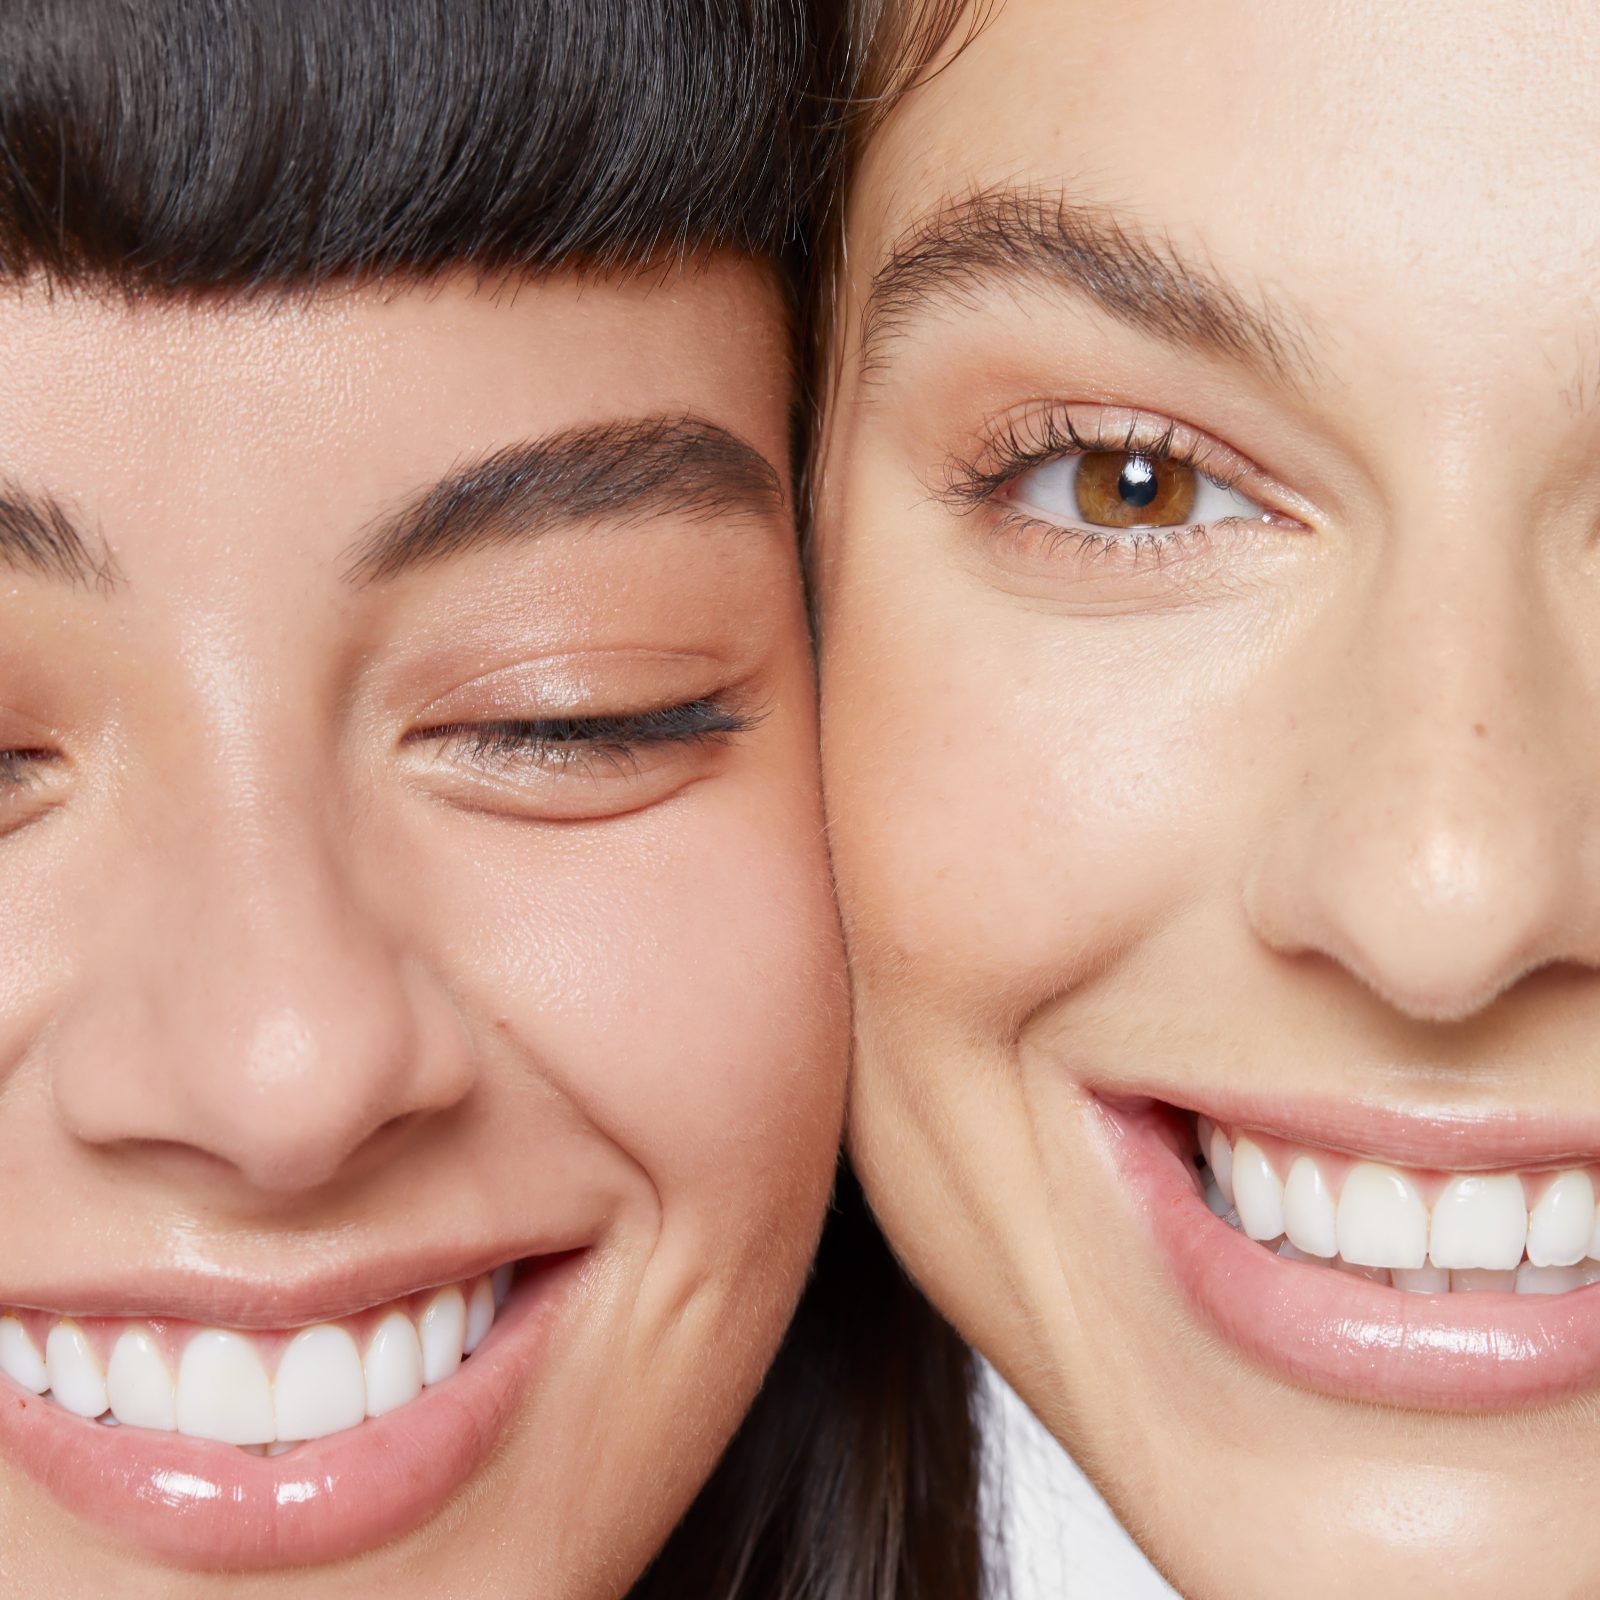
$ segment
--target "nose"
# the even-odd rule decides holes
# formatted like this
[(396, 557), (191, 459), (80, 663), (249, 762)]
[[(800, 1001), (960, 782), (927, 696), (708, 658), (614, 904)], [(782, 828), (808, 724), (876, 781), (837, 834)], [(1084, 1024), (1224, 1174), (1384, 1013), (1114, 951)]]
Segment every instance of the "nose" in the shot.
[(1600, 830), (1596, 829), (1595, 710), (1578, 646), (1561, 628), (1557, 608), (1528, 571), (1484, 545), (1441, 551), (1421, 542), (1394, 552), (1352, 626), (1327, 622), (1308, 668), (1276, 805), (1246, 876), (1246, 909), (1258, 935), (1280, 954), (1328, 957), (1397, 1011), (1423, 1021), (1459, 1021), (1474, 1014), (1536, 969), (1562, 963), (1600, 966)]
[(345, 1173), (381, 1130), (446, 1113), (468, 1094), (475, 1079), (462, 1022), (442, 981), (411, 939), (392, 886), (358, 866), (372, 854), (298, 805), (220, 803), (189, 808), (167, 833), (121, 851), (109, 891), (95, 897), (103, 913), (81, 943), (89, 953), (49, 1046), (56, 1115), (76, 1139), (103, 1149), (200, 1152), (229, 1169), (235, 1183), (256, 1192), (281, 1194), (317, 1189)]

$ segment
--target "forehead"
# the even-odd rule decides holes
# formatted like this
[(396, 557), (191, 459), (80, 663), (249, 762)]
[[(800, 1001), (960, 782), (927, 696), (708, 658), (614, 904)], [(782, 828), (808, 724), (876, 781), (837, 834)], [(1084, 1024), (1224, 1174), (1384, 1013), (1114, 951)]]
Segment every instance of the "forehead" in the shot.
[(378, 286), (207, 304), (170, 301), (131, 304), (118, 297), (25, 288), (0, 295), (0, 475), (92, 505), (104, 496), (129, 513), (181, 489), (186, 511), (257, 495), (280, 503), (290, 491), (364, 499), (509, 438), (533, 437), (619, 415), (691, 414), (736, 432), (782, 462), (790, 382), (787, 326), (781, 295), (764, 266), (732, 258), (683, 274), (590, 281), (562, 275), (508, 285), (446, 279), (404, 288)]
[(1555, 296), (1586, 307), (1600, 243), (1600, 99), (1591, 92), (1600, 63), (1600, 10), (1541, 1), (1510, 6), (1493, 0), (1296, 0), (1123, 0), (1112, 8), (1079, 0), (1006, 0), (967, 50), (905, 101), (869, 148), (849, 213), (856, 289), (917, 214), (978, 184), (1047, 184), (1116, 211), (1244, 281), (1291, 293), (1359, 331), (1373, 322), (1374, 302), (1427, 303), (1436, 331), (1496, 300), (1517, 299), (1522, 334)]

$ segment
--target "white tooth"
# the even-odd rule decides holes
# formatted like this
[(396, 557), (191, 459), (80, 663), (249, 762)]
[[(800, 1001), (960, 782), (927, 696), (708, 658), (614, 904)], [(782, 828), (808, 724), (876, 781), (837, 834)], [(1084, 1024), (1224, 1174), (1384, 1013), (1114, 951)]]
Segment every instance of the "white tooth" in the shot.
[(1273, 1240), (1284, 1233), (1283, 1187), (1262, 1150), (1249, 1138), (1241, 1138), (1234, 1150), (1232, 1175), (1235, 1202), (1245, 1233), (1254, 1240)]
[(295, 1448), (303, 1441), (295, 1439), (279, 1441), (264, 1447), (265, 1456), (272, 1457), (284, 1454)]
[(435, 1384), (458, 1370), (463, 1354), (466, 1330), (466, 1305), (460, 1289), (452, 1286), (439, 1292), (428, 1304), (419, 1321), (418, 1331), (422, 1355), (424, 1384)]
[(1332, 1264), (1337, 1271), (1350, 1275), (1360, 1276), (1372, 1282), (1387, 1286), (1391, 1285), (1391, 1272), (1387, 1269), (1370, 1267), (1335, 1258)]
[(1597, 1202), (1595, 1221), (1588, 1248), (1588, 1259), (1600, 1259), (1600, 1202)]
[(1446, 1269), (1425, 1265), (1414, 1269), (1394, 1269), (1391, 1274), (1393, 1287), (1409, 1292), (1442, 1294), (1449, 1292), (1451, 1273)]
[(1285, 1239), (1277, 1248), (1277, 1254), (1282, 1258), (1295, 1261), (1318, 1264), (1327, 1264), (1318, 1257), (1308, 1253), (1298, 1247), (1289, 1239)]
[(74, 1323), (64, 1320), (56, 1322), (47, 1336), (45, 1362), (52, 1398), (67, 1410), (84, 1417), (97, 1417), (108, 1408), (105, 1380), (100, 1364), (81, 1329)]
[(252, 1339), (237, 1333), (209, 1328), (191, 1337), (183, 1353), (178, 1372), (176, 1410), (178, 1429), (182, 1434), (234, 1444), (267, 1444), (276, 1438), (271, 1385)]
[(366, 1400), (367, 1416), (378, 1417), (414, 1399), (422, 1390), (422, 1355), (415, 1327), (404, 1313), (396, 1311), (386, 1316), (376, 1329), (365, 1357)]
[(1219, 1129), (1212, 1127), (1206, 1153), (1216, 1185), (1231, 1206), (1236, 1202), (1233, 1184), (1233, 1152), (1226, 1138)]
[(1530, 1215), (1527, 1236), (1527, 1253), (1530, 1262), (1539, 1267), (1562, 1267), (1574, 1265), (1585, 1258), (1593, 1229), (1595, 1198), (1593, 1182), (1585, 1170), (1571, 1170), (1560, 1174), (1553, 1180)]
[(1231, 1209), (1231, 1204), (1214, 1182), (1205, 1185), (1203, 1197), (1206, 1205), (1213, 1215), (1221, 1217), (1226, 1215)]
[(1514, 1292), (1517, 1274), (1511, 1270), (1473, 1269), (1451, 1269), (1451, 1289), (1452, 1293), (1491, 1291)]
[(273, 1387), (276, 1438), (287, 1441), (313, 1440), (360, 1424), (368, 1413), (363, 1363), (353, 1339), (343, 1327), (320, 1325), (304, 1329), (289, 1342), (281, 1357)]
[(1338, 1253), (1336, 1206), (1316, 1163), (1310, 1156), (1299, 1156), (1292, 1165), (1285, 1185), (1283, 1208), (1286, 1234), (1298, 1248), (1315, 1257), (1330, 1258)]
[(1427, 1254), (1428, 1212), (1415, 1188), (1403, 1175), (1388, 1166), (1358, 1161), (1346, 1174), (1337, 1209), (1337, 1251), (1345, 1262), (1357, 1266), (1415, 1268), (1422, 1267)]
[(1576, 1269), (1579, 1273), (1585, 1286), (1600, 1281), (1600, 1260), (1589, 1258), (1578, 1264)]
[(513, 1276), (513, 1264), (504, 1264), (494, 1270), (491, 1276), (491, 1288), (496, 1309), (503, 1307), (509, 1295)]
[(1543, 1266), (1529, 1261), (1522, 1264), (1515, 1273), (1515, 1294), (1560, 1294), (1583, 1286), (1583, 1274), (1574, 1266)]
[(18, 1318), (7, 1316), (0, 1319), (0, 1370), (21, 1386), (36, 1394), (43, 1393), (50, 1385), (43, 1359)]
[(1522, 1259), (1528, 1224), (1526, 1202), (1521, 1180), (1516, 1174), (1462, 1175), (1450, 1180), (1433, 1206), (1428, 1258), (1434, 1265), (1454, 1269), (1487, 1269), (1512, 1271)]
[(146, 1428), (171, 1431), (177, 1427), (174, 1383), (158, 1344), (148, 1329), (129, 1326), (120, 1334), (114, 1346), (107, 1370), (107, 1392), (111, 1411), (118, 1422)]
[(467, 1308), (466, 1327), (463, 1349), (465, 1354), (470, 1354), (477, 1348), (492, 1326), (495, 1310), (491, 1285), (487, 1277), (481, 1277), (473, 1283)]

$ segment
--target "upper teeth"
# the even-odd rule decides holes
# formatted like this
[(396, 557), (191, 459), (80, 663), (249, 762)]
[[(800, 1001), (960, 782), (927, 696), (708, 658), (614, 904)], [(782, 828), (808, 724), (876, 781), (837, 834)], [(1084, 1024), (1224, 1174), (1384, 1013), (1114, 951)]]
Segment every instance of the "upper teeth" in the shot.
[[(1574, 1270), (1588, 1258), (1600, 1257), (1600, 1224), (1594, 1177), (1581, 1167), (1550, 1174), (1472, 1173), (1429, 1178), (1388, 1165), (1290, 1147), (1263, 1137), (1237, 1134), (1233, 1140), (1202, 1117), (1200, 1143), (1223, 1208), (1234, 1207), (1243, 1232), (1265, 1242), (1285, 1237), (1294, 1254), (1365, 1268), (1393, 1270), (1396, 1284), (1417, 1289), (1512, 1287), (1511, 1275), (1521, 1269), (1514, 1285), (1525, 1292), (1545, 1292), (1578, 1286), (1587, 1276)], [(1492, 1272), (1507, 1281), (1485, 1281)], [(1452, 1271), (1463, 1281), (1447, 1282)]]
[[(358, 1319), (314, 1325), (282, 1336), (217, 1328), (196, 1329), (170, 1355), (161, 1324), (131, 1320), (101, 1329), (97, 1340), (80, 1321), (11, 1311), (0, 1316), (0, 1370), (17, 1383), (81, 1416), (254, 1447), (310, 1440), (341, 1430), (394, 1409), (451, 1375), (487, 1334), (511, 1281), (511, 1267), (376, 1309)], [(270, 1376), (265, 1346), (277, 1347), (276, 1367)], [(42, 1353), (23, 1318), (42, 1332)]]

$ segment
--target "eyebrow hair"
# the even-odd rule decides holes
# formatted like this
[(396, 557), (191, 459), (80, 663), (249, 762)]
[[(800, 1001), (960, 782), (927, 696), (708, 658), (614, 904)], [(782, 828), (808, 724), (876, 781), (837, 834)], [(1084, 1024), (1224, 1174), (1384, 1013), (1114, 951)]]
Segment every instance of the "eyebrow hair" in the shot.
[(1022, 277), (1052, 282), (1091, 300), (1117, 321), (1181, 346), (1200, 347), (1290, 380), (1313, 367), (1300, 319), (1262, 293), (1253, 301), (1201, 263), (1185, 258), (1169, 239), (1148, 236), (1115, 209), (1047, 190), (1002, 186), (983, 189), (929, 212), (900, 237), (874, 276), (864, 315), (862, 341), (864, 363), (869, 369), (881, 360), (884, 347), (916, 317), (944, 299), (958, 302), (991, 279)]
[(32, 492), (11, 481), (0, 479), (0, 565), (77, 587), (106, 590), (118, 581), (115, 565), (108, 553), (94, 554), (91, 543), (62, 505), (49, 494)]
[(556, 527), (603, 521), (632, 523), (652, 515), (688, 514), (716, 518), (744, 515), (765, 518), (786, 515), (788, 503), (781, 477), (761, 452), (724, 428), (696, 417), (655, 417), (573, 428), (538, 440), (512, 445), (453, 471), (384, 519), (358, 543), (345, 571), (354, 583), (375, 583), (476, 550), (512, 543)]

